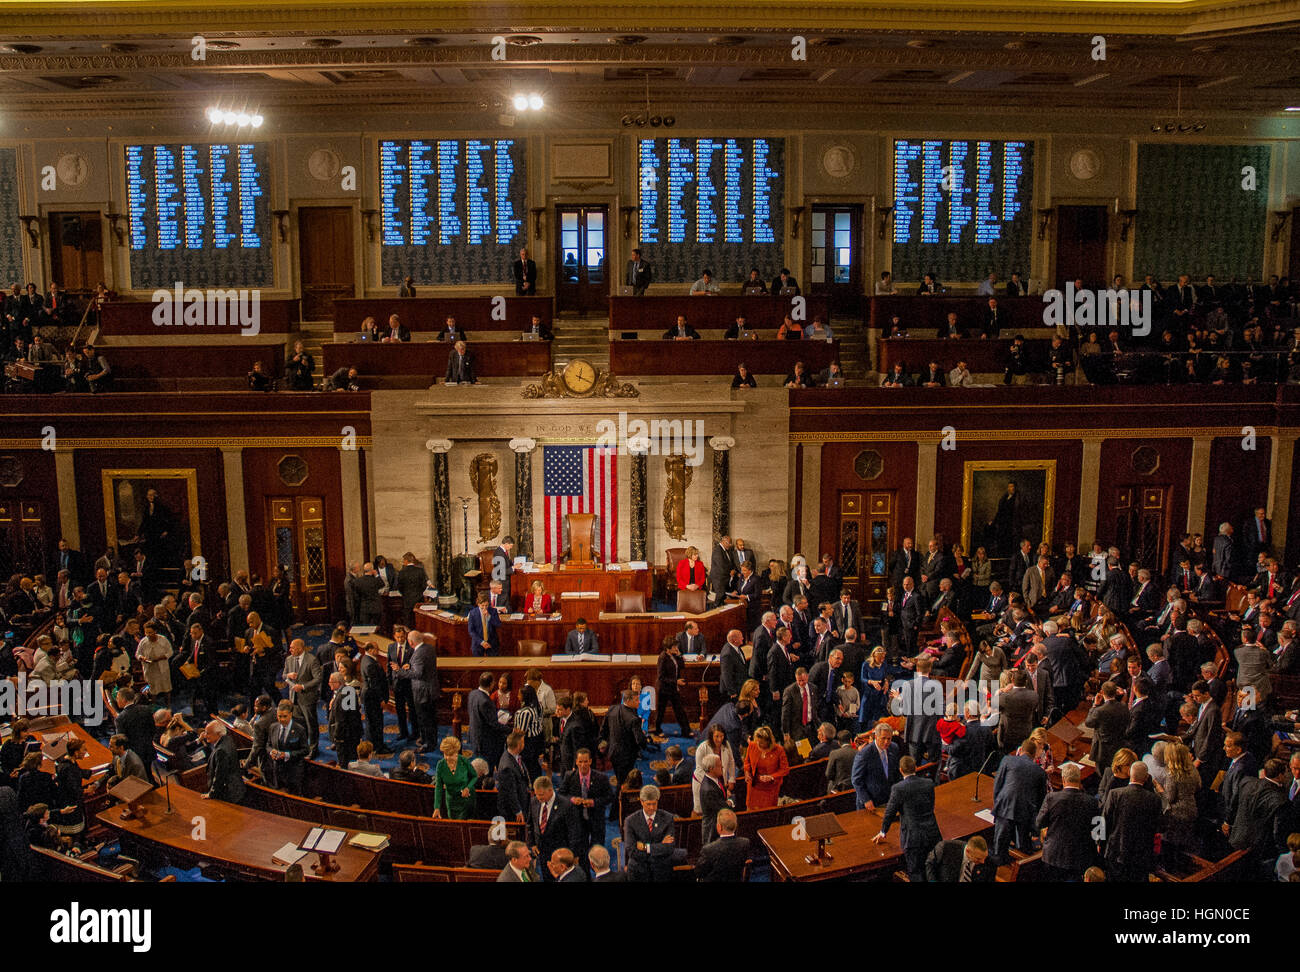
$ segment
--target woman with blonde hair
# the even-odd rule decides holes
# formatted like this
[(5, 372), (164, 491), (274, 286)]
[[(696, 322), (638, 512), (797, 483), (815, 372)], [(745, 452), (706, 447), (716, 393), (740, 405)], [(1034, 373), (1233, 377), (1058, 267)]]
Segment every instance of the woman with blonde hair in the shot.
[(677, 563), (676, 572), (677, 585), (679, 590), (699, 590), (704, 587), (706, 580), (706, 568), (701, 559), (698, 548), (690, 545), (686, 550), (685, 557)]
[(1179, 849), (1196, 850), (1195, 825), (1198, 817), (1197, 796), (1202, 781), (1191, 752), (1185, 745), (1180, 742), (1168, 745), (1164, 752), (1167, 774), (1164, 782), (1156, 781), (1155, 790), (1161, 797), (1164, 809), (1161, 828), (1165, 841)]
[(542, 580), (534, 580), (530, 587), (530, 592), (525, 598), (525, 615), (543, 615), (550, 614), (552, 610), (552, 597), (545, 592)]
[(776, 744), (772, 730), (767, 726), (760, 726), (755, 732), (747, 750), (744, 762), (744, 771), (747, 784), (746, 808), (750, 810), (777, 806), (782, 783), (789, 771), (789, 764), (784, 748)]
[(1138, 756), (1134, 751), (1128, 748), (1121, 748), (1115, 754), (1110, 765), (1104, 772), (1098, 788), (1098, 802), (1104, 802), (1107, 793), (1116, 786), (1128, 785), (1131, 765), (1138, 761)]
[(1032, 731), (1029, 738), (1033, 739), (1037, 745), (1038, 749), (1034, 760), (1049, 776), (1056, 765), (1048, 739), (1048, 735), (1045, 727), (1039, 726)]
[(886, 714), (891, 671), (884, 646), (876, 646), (861, 667), (859, 680), (862, 684), (859, 714), (859, 724), (863, 732), (870, 730), (878, 720)]
[(459, 738), (450, 735), (442, 739), (439, 747), (444, 757), (437, 764), (434, 774), (435, 784), (433, 818), (442, 818), (444, 805), (447, 819), (471, 819), (475, 808), (475, 789), (478, 777), (469, 760), (461, 757), (461, 744)]

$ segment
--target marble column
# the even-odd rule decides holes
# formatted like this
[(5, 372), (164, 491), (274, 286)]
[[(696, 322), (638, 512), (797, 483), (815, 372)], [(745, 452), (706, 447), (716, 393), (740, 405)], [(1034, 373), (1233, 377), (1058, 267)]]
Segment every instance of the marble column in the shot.
[(245, 496), (241, 447), (221, 447), (225, 488), (225, 500), (229, 557), (230, 561), (229, 568), (232, 576), (237, 571), (250, 569), (246, 519)]
[(432, 454), (432, 486), (433, 557), (431, 574), (434, 585), (441, 594), (453, 594), (458, 586), (452, 570), (452, 557), (449, 452), (453, 441), (446, 439), (428, 439), (425, 446)]
[(821, 475), (823, 442), (804, 442), (803, 447), (803, 458), (801, 491), (802, 495), (802, 508), (796, 514), (800, 519), (799, 549), (811, 564), (820, 560)]
[(713, 452), (713, 487), (712, 520), (713, 537), (715, 541), (725, 535), (730, 535), (730, 501), (729, 450), (735, 446), (735, 439), (728, 436), (716, 436), (707, 440)]
[[(1082, 446), (1083, 450), (1080, 480), (1079, 515), (1077, 533), (1075, 538), (1078, 552), (1090, 551), (1093, 539), (1097, 538), (1098, 501), (1100, 484), (1100, 471), (1102, 438), (1084, 438)], [(1067, 537), (1060, 539), (1067, 540), (1072, 539)]]
[(1296, 437), (1274, 435), (1272, 439), (1269, 480), (1269, 499), (1267, 512), (1272, 521), (1273, 550), (1281, 557), (1286, 549), (1294, 456)]
[(648, 443), (644, 437), (628, 439), (627, 447), (631, 460), (630, 489), (631, 498), (630, 513), (630, 546), (629, 561), (647, 561), (648, 509), (647, 484), (647, 461)]
[(914, 541), (916, 550), (923, 550), (934, 533), (935, 527), (935, 494), (937, 486), (937, 467), (939, 439), (917, 441), (916, 506), (914, 528)]
[(536, 447), (536, 440), (531, 438), (516, 438), (509, 441), (508, 446), (515, 454), (515, 510), (513, 532), (516, 544), (515, 555), (524, 557), (532, 562), (534, 543), (533, 513), (532, 454)]
[(1217, 534), (1217, 524), (1210, 525), (1206, 523), (1210, 461), (1213, 437), (1193, 438), (1189, 480), (1186, 532), (1205, 534), (1207, 549), (1212, 543), (1213, 539)]
[[(79, 519), (76, 497), (74, 450), (64, 448), (55, 450), (54, 458), (59, 510), (60, 532), (62, 537), (66, 539), (73, 549), (81, 550)], [(55, 576), (51, 575), (48, 579), (52, 584)]]

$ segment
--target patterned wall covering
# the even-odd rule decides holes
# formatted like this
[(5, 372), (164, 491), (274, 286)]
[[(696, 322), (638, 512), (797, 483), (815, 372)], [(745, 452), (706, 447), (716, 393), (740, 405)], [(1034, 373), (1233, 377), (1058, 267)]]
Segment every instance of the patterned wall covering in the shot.
[(0, 282), (7, 291), (10, 284), (16, 282), (25, 283), (23, 264), (23, 248), (26, 237), (19, 219), (20, 209), (17, 158), (17, 150), (13, 148), (0, 149)]
[[(1195, 281), (1210, 273), (1225, 281), (1262, 276), (1269, 183), (1270, 148), (1266, 146), (1232, 146), (1141, 144), (1138, 148), (1137, 171), (1137, 209), (1134, 274), (1137, 279), (1150, 272), (1167, 284), (1175, 281), (1179, 273), (1189, 273)], [(1254, 189), (1243, 188), (1243, 167), (1254, 167)]]

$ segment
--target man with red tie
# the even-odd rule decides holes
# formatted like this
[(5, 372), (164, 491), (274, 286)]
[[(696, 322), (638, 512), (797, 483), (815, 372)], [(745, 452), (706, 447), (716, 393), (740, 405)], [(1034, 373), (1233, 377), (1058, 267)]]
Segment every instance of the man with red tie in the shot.
[(489, 608), (493, 611), (498, 613), (508, 613), (510, 609), (508, 597), (503, 593), (503, 586), (500, 581), (494, 580), (490, 582), (488, 598)]
[(1242, 537), (1248, 555), (1260, 552), (1272, 552), (1272, 530), (1271, 519), (1267, 518), (1265, 507), (1260, 506), (1255, 508), (1251, 517), (1243, 524)]
[(1271, 557), (1265, 560), (1263, 569), (1255, 577), (1252, 586), (1258, 589), (1261, 598), (1275, 601), (1286, 596), (1288, 586), (1286, 579), (1280, 570), (1277, 560)]
[(797, 742), (802, 739), (809, 739), (815, 728), (816, 715), (812, 691), (809, 686), (809, 677), (807, 669), (801, 667), (796, 670), (794, 683), (787, 687), (782, 695), (781, 714), (781, 726), (784, 739)]
[(568, 798), (578, 812), (580, 841), (572, 849), (586, 867), (587, 854), (591, 847), (604, 843), (608, 808), (613, 798), (613, 791), (607, 774), (593, 771), (592, 751), (585, 748), (577, 750), (574, 768), (565, 775), (560, 786), (560, 794)]
[(1184, 555), (1180, 555), (1177, 568), (1176, 568), (1169, 579), (1169, 586), (1175, 587), (1184, 595), (1194, 592), (1200, 582), (1192, 566), (1191, 557)]

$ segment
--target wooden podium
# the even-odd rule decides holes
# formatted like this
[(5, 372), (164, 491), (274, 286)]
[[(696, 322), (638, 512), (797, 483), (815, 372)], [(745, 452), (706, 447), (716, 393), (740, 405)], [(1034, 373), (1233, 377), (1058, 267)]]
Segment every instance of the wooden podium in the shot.
[(593, 545), (595, 514), (589, 513), (568, 513), (566, 517), (569, 529), (569, 558), (567, 562), (569, 567), (590, 569), (596, 566), (593, 557)]

